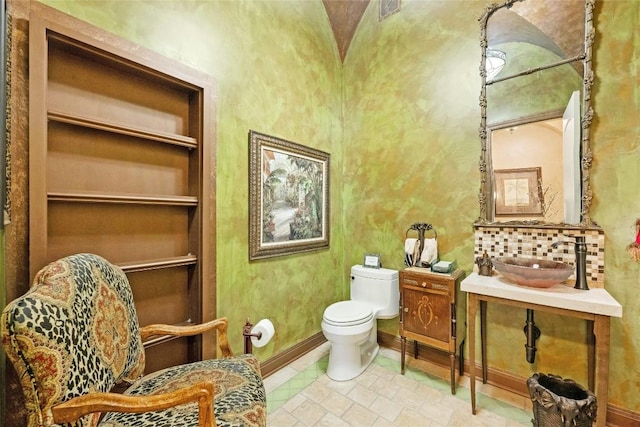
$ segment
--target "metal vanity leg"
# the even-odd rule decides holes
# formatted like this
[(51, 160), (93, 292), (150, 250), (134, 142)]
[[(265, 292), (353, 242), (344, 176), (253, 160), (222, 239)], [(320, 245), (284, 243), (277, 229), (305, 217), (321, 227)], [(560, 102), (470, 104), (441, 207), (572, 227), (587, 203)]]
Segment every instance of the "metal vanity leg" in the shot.
[(476, 323), (476, 319), (478, 300), (477, 295), (469, 293), (468, 296), (468, 309), (469, 323), (468, 325), (469, 329), (468, 333), (469, 345), (469, 367), (470, 387), (472, 414), (476, 415), (476, 391), (475, 368), (475, 343)]
[(588, 386), (589, 390), (594, 391), (595, 389), (595, 371), (596, 359), (595, 354), (596, 342), (596, 338), (594, 334), (594, 321), (588, 319), (586, 322), (587, 356), (588, 378)]
[(483, 384), (487, 384), (487, 374), (486, 351), (486, 312), (487, 302), (480, 300), (480, 324), (481, 346), (481, 353), (482, 375), (482, 380)]
[(610, 317), (602, 315), (596, 315), (594, 320), (593, 329), (595, 336), (595, 361), (596, 367), (595, 392), (598, 402), (598, 412), (596, 422), (596, 427), (605, 427), (607, 419), (608, 391), (609, 363), (610, 335)]

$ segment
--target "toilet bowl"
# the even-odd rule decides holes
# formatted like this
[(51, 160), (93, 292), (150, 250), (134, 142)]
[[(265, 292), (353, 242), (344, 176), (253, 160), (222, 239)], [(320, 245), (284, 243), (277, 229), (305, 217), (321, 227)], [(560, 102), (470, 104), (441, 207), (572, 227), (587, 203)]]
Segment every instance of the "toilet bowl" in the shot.
[(338, 381), (345, 381), (354, 378), (364, 371), (374, 359), (380, 349), (377, 340), (377, 318), (392, 318), (398, 315), (399, 294), (398, 281), (398, 271), (386, 269), (370, 269), (358, 265), (351, 268), (351, 299), (334, 303), (325, 309), (321, 326), (324, 335), (331, 344), (327, 374), (332, 379)]

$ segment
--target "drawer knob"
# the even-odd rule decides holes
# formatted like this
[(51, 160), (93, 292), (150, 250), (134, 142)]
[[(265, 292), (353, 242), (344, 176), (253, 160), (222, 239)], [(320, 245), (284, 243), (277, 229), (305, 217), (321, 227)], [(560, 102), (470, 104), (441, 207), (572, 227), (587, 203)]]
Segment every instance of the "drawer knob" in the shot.
[(409, 309), (410, 308), (406, 307), (404, 308), (404, 312), (408, 313)]
[(422, 282), (421, 286), (422, 284), (422, 287), (426, 287), (427, 285), (427, 283), (426, 282)]

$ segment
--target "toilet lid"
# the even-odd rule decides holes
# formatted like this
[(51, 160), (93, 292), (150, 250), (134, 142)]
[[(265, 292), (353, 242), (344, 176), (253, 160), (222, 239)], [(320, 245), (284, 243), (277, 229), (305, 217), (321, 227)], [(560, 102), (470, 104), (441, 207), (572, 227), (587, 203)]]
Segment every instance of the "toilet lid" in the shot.
[(342, 301), (333, 304), (326, 308), (323, 318), (327, 323), (338, 326), (351, 326), (361, 324), (366, 322), (373, 318), (373, 312), (372, 307), (367, 304), (354, 301)]

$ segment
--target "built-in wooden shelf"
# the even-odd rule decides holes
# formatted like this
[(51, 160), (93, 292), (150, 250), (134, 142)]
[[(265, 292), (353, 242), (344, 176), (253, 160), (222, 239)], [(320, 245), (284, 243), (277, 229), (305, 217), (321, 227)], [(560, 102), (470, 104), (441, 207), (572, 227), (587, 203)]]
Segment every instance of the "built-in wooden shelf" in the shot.
[(126, 273), (154, 270), (184, 266), (195, 265), (197, 262), (197, 256), (188, 254), (184, 256), (142, 261), (119, 263), (118, 266)]
[(73, 114), (50, 110), (47, 115), (48, 120), (63, 123), (119, 134), (125, 135), (147, 140), (152, 140), (169, 144), (195, 149), (198, 144), (196, 138), (181, 135), (162, 132), (120, 124), (93, 118), (84, 117)]
[[(66, 15), (59, 23), (56, 19), (34, 19), (29, 22), (29, 264), (32, 277), (46, 264), (68, 254), (86, 252), (96, 253), (119, 266), (127, 274), (140, 325), (158, 324), (181, 325), (199, 324), (213, 319), (215, 312), (215, 198), (214, 174), (215, 142), (213, 79), (209, 76), (122, 40), (78, 21), (69, 27)], [(201, 336), (178, 337), (166, 336), (149, 337), (146, 372), (214, 356), (216, 350), (214, 333)]]
[(59, 191), (57, 192), (47, 192), (48, 201), (67, 202), (104, 203), (135, 204), (173, 206), (198, 206), (198, 198), (191, 196), (146, 195), (136, 194), (123, 194), (82, 191), (84, 192), (71, 192)]

